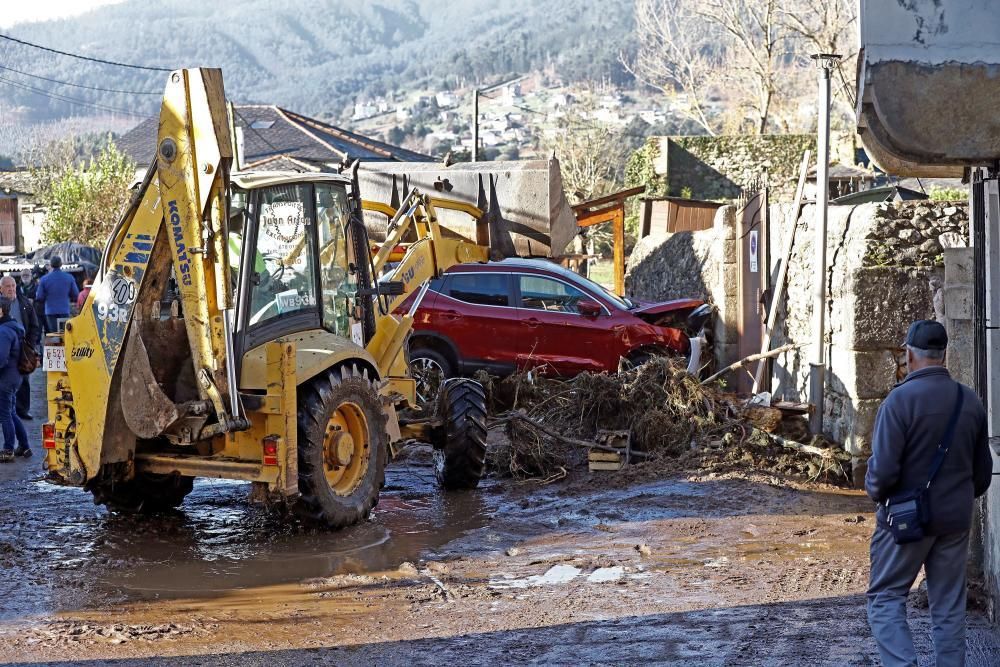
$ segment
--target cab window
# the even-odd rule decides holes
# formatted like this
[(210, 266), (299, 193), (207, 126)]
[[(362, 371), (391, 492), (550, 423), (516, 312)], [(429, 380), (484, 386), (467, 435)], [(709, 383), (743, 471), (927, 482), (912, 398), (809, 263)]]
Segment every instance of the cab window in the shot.
[(319, 259), (322, 295), (322, 314), (324, 327), (335, 333), (346, 337), (350, 337), (350, 305), (357, 288), (356, 278), (349, 270), (347, 238), (347, 227), (350, 217), (350, 210), (346, 190), (343, 186), (332, 184), (315, 184), (316, 219), (318, 223)]
[(260, 192), (256, 247), (253, 259), (243, 257), (244, 262), (252, 262), (251, 295), (248, 322), (251, 327), (283, 316), (314, 309), (317, 303), (313, 249), (310, 239), (314, 222), (311, 217), (313, 205), (310, 185), (294, 184), (263, 188)]

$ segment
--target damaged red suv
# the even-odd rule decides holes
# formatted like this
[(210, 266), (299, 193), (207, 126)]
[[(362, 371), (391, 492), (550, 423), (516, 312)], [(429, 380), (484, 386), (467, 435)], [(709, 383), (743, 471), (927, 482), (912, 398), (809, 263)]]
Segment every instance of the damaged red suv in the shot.
[[(457, 265), (432, 282), (415, 314), (414, 330), (409, 341), (409, 359), (416, 378), (435, 370), (445, 377), (468, 375), (482, 368), (499, 376), (520, 369), (539, 367), (558, 375), (573, 375), (583, 371), (616, 372), (622, 359), (637, 364), (656, 354), (694, 355), (689, 368), (698, 368), (701, 334), (713, 309), (701, 300), (685, 299), (649, 305), (618, 297), (601, 286), (554, 263), (542, 260), (509, 259), (497, 262)], [(407, 310), (413, 302), (412, 298), (399, 309)]]

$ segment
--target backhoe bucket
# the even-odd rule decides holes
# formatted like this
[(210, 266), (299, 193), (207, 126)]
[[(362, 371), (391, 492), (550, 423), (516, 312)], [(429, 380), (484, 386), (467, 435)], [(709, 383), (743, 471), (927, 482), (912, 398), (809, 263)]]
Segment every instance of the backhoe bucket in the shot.
[[(361, 196), (366, 200), (390, 203), (395, 206), (413, 187), (424, 193), (475, 205), (485, 212), (490, 231), (491, 257), (560, 257), (577, 232), (576, 219), (564, 193), (559, 162), (553, 158), (548, 160), (460, 163), (447, 167), (437, 163), (402, 162), (396, 163), (362, 163), (359, 172)], [(477, 241), (475, 225), (464, 213), (438, 209), (439, 221), (446, 232), (473, 242)], [(384, 241), (387, 221), (384, 215), (366, 210), (365, 221), (371, 238), (376, 241)]]

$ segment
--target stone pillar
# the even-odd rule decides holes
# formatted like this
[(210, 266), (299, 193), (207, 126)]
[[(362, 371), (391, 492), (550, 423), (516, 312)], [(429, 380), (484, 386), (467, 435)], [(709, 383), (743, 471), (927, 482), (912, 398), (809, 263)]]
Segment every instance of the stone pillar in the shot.
[(739, 295), (738, 290), (739, 280), (738, 276), (735, 207), (729, 205), (718, 208), (714, 220), (714, 227), (718, 258), (718, 277), (709, 285), (712, 295), (712, 300), (717, 308), (714, 332), (714, 349), (717, 365), (722, 367), (738, 360), (737, 324)]

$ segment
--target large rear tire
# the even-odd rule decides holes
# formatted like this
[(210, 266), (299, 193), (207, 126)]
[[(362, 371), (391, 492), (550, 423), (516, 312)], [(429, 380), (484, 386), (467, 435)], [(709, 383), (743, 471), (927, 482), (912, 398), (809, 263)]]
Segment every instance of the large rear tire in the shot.
[(447, 490), (466, 490), (476, 488), (485, 472), (487, 424), (487, 412), (484, 388), (477, 381), (461, 378), (455, 378), (443, 382), (439, 393), (438, 410), (445, 423), (438, 432), (434, 451), (435, 475), (440, 485)]
[(94, 503), (106, 505), (113, 512), (153, 514), (165, 512), (175, 509), (181, 505), (185, 497), (192, 491), (194, 478), (176, 473), (168, 474), (140, 473), (130, 480), (121, 482), (101, 482), (91, 487)]
[(298, 419), (298, 479), (300, 495), (294, 506), (295, 513), (305, 521), (332, 529), (342, 528), (365, 520), (377, 503), (383, 483), (388, 449), (383, 410), (375, 386), (355, 367), (349, 369), (345, 367), (317, 377), (300, 389)]

